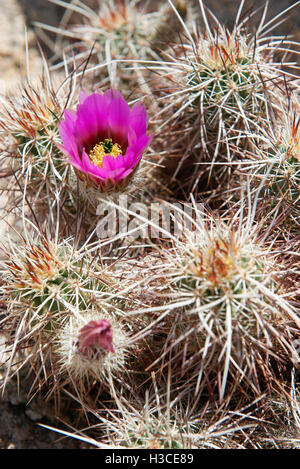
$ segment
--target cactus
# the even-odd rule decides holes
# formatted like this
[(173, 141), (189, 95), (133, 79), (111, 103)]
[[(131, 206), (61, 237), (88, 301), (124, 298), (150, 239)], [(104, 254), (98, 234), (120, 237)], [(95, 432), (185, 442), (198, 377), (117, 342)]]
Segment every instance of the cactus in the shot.
[[(273, 118), (281, 114), (284, 97), (280, 90), (286, 85), (288, 94), (294, 87), (299, 88), (296, 79), (288, 69), (290, 63), (277, 60), (278, 48), (284, 53), (290, 42), (281, 38), (265, 37), (265, 27), (262, 22), (255, 34), (247, 32), (247, 19), (241, 19), (241, 8), (238, 12), (234, 28), (230, 31), (219, 23), (213, 16), (214, 24), (210, 26), (201, 0), (200, 5), (205, 28), (204, 32), (195, 26), (192, 31), (185, 29), (185, 40), (171, 47), (164, 59), (153, 66), (153, 71), (159, 75), (156, 92), (160, 98), (160, 133), (162, 137), (157, 144), (162, 145), (171, 129), (180, 137), (169, 141), (168, 154), (174, 158), (161, 158), (173, 173), (172, 177), (180, 182), (183, 177), (186, 181), (185, 191), (201, 192), (201, 183), (216, 190), (216, 185), (223, 191), (225, 183), (230, 188), (230, 180), (235, 170), (243, 166), (238, 164), (242, 159), (243, 152), (249, 148), (249, 133), (254, 140), (257, 134), (270, 126)], [(190, 178), (185, 174), (184, 170), (190, 170)], [(175, 157), (175, 172), (171, 165)]]

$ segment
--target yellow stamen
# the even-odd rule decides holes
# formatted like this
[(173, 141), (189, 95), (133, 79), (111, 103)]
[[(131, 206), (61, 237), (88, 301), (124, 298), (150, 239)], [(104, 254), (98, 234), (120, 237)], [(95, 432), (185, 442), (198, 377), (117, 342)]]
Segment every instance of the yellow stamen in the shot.
[(89, 157), (92, 163), (97, 166), (102, 167), (103, 165), (103, 158), (106, 156), (110, 155), (114, 157), (115, 158), (121, 154), (122, 154), (122, 150), (119, 144), (118, 143), (112, 144), (112, 141), (109, 139), (104, 140), (106, 141), (96, 144), (89, 154)]

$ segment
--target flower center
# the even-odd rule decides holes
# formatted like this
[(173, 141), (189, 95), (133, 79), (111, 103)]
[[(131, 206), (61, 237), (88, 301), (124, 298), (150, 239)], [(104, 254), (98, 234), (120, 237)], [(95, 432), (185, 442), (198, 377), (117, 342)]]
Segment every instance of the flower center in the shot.
[(102, 167), (103, 163), (103, 158), (108, 155), (110, 155), (114, 157), (115, 158), (121, 154), (122, 154), (122, 150), (119, 144), (117, 143), (113, 144), (113, 143), (111, 139), (105, 139), (104, 142), (101, 142), (95, 145), (93, 149), (89, 152), (89, 157), (92, 163), (96, 166)]

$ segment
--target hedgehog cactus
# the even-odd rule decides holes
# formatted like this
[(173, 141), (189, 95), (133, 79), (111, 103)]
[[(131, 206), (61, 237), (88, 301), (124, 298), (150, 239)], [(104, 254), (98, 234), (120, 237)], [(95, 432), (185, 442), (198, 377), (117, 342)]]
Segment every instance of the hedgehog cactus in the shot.
[[(108, 63), (110, 59), (118, 59), (122, 53), (131, 55), (130, 44), (140, 56), (144, 56), (148, 43), (148, 39), (147, 35), (153, 30), (154, 22), (157, 13), (150, 13), (146, 14), (138, 8), (136, 1), (118, 0), (110, 0), (103, 2), (99, 2), (98, 9), (86, 11), (83, 6), (82, 13), (83, 24), (79, 23), (70, 27), (70, 31), (73, 35), (74, 39), (78, 39), (78, 47), (86, 51), (88, 55), (94, 44), (94, 53), (97, 54), (97, 61), (105, 59)], [(103, 56), (103, 50), (107, 53), (106, 57)]]
[(258, 117), (265, 114), (264, 90), (258, 69), (261, 59), (257, 50), (254, 54), (254, 46), (249, 38), (236, 31), (230, 33), (226, 30), (222, 29), (216, 31), (208, 38), (206, 34), (196, 39), (197, 52), (195, 56), (187, 55), (191, 70), (187, 74), (187, 81), (186, 86), (195, 97), (191, 104), (198, 108), (200, 103), (204, 113), (205, 122), (208, 128), (218, 127), (218, 120), (227, 129), (237, 121), (245, 119), (244, 126), (250, 125), (251, 116)]
[(275, 195), (288, 204), (293, 204), (295, 208), (295, 218), (300, 199), (300, 146), (299, 142), (300, 134), (300, 127), (299, 129), (300, 119), (296, 112), (286, 112), (281, 126), (279, 135), (274, 142), (273, 151), (274, 157), (271, 153), (268, 159), (268, 164), (272, 166), (269, 177), (266, 177), (271, 181), (266, 185), (269, 186), (269, 194), (271, 198)]

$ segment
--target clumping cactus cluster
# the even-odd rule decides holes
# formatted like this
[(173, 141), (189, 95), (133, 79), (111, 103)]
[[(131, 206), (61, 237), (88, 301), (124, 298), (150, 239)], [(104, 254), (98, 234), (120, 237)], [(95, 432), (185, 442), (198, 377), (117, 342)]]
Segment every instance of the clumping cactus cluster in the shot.
[(32, 383), (31, 390), (51, 398), (75, 398), (86, 414), (90, 413), (100, 422), (84, 433), (96, 447), (179, 449), (190, 448), (299, 448), (300, 282), (300, 154), (299, 79), (297, 75), (297, 43), (293, 38), (273, 35), (273, 30), (290, 9), (268, 20), (268, 2), (259, 10), (245, 12), (244, 0), (240, 2), (233, 28), (229, 31), (202, 2), (175, 1), (141, 2), (134, 0), (98, 0), (96, 9), (87, 2), (55, 2), (66, 10), (60, 27), (37, 25), (56, 34), (52, 58), (45, 60), (39, 83), (29, 79), (14, 96), (8, 93), (0, 108), (1, 170), (1, 190), (8, 200), (3, 217), (7, 222), (6, 236), (2, 242), (0, 273), (1, 312), (0, 331), (4, 338), (6, 362), (2, 390), (13, 376), (27, 371)]

